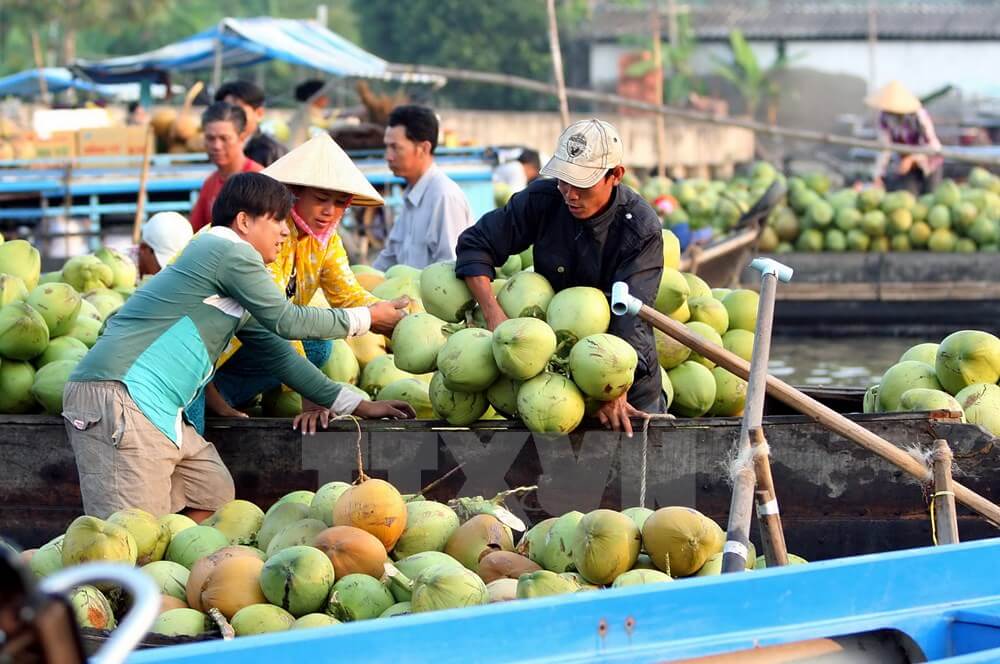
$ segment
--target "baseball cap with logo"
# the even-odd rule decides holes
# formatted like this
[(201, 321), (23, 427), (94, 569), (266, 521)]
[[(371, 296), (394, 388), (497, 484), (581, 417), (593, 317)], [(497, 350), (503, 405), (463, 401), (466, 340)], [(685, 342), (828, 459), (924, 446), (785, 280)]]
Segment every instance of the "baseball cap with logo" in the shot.
[(589, 188), (597, 184), (608, 170), (622, 164), (623, 160), (623, 144), (617, 130), (609, 123), (596, 119), (591, 119), (572, 124), (560, 135), (554, 155), (539, 172), (543, 175), (553, 177), (579, 188)]
[(175, 212), (160, 212), (151, 216), (142, 228), (141, 235), (142, 242), (148, 245), (153, 251), (160, 266), (165, 268), (170, 262), (187, 244), (191, 240), (193, 233), (192, 228), (188, 220), (180, 214)]

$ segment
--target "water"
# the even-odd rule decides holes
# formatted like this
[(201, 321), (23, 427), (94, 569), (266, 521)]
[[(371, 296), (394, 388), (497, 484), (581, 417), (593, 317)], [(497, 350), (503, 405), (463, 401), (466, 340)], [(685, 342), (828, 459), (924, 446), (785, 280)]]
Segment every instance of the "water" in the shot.
[(882, 374), (910, 347), (928, 340), (924, 339), (867, 337), (823, 338), (775, 337), (772, 341), (769, 368), (772, 374), (793, 385), (803, 385), (841, 387), (867, 387), (878, 382)]

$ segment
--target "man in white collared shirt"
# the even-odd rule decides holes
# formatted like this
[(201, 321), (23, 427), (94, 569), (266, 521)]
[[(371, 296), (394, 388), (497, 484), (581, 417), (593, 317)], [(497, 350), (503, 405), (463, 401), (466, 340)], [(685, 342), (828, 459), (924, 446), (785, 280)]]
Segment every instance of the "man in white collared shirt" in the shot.
[(473, 224), (470, 206), (460, 187), (435, 165), (433, 156), (437, 143), (439, 129), (436, 115), (430, 108), (413, 105), (405, 105), (394, 108), (389, 117), (384, 139), (386, 150), (386, 160), (392, 173), (406, 181), (402, 210), (395, 222), (383, 249), (374, 263), (375, 268), (385, 270), (398, 263), (421, 269), (435, 262), (455, 259), (455, 247), (459, 234)]

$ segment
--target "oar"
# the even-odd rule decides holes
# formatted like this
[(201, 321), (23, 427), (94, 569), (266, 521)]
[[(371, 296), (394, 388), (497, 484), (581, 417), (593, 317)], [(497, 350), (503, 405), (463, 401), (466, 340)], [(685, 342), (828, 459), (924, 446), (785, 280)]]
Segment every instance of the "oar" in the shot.
[[(808, 396), (772, 375), (766, 377), (767, 393), (798, 411), (811, 417), (828, 429), (876, 454), (922, 482), (929, 480), (927, 467), (888, 441)], [(745, 380), (749, 379), (750, 371), (749, 363), (727, 350), (703, 339), (682, 324), (655, 310), (628, 293), (628, 284), (618, 281), (612, 289), (612, 310), (615, 315), (637, 315), (661, 331), (718, 365)], [(1000, 527), (1000, 507), (956, 481), (953, 486), (955, 497), (961, 503), (984, 517), (996, 526)]]

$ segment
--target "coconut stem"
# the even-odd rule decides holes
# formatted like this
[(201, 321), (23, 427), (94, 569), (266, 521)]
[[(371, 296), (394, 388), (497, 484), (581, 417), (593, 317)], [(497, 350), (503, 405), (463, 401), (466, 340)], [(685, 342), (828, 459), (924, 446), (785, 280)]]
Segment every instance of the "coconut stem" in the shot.
[(223, 640), (231, 640), (235, 638), (235, 631), (223, 614), (217, 609), (217, 608), (213, 607), (209, 609), (209, 615), (217, 625), (221, 633)]
[(418, 492), (418, 495), (424, 496), (431, 490), (452, 475), (461, 469), (466, 464), (463, 462), (452, 469), (439, 478), (433, 481)]
[(362, 432), (359, 419), (355, 416), (351, 414), (343, 414), (332, 418), (335, 420), (350, 419), (355, 423), (357, 430), (356, 448), (357, 454), (358, 478), (354, 484), (359, 484), (369, 480), (368, 476), (364, 473), (363, 464), (363, 457), (361, 445), (362, 441)]

